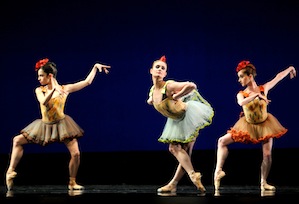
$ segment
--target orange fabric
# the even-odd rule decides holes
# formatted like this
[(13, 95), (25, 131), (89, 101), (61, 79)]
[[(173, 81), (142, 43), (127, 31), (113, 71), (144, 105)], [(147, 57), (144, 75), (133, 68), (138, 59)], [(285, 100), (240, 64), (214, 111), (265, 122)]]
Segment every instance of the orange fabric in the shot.
[[(261, 99), (257, 98), (249, 103), (243, 106), (243, 112), (241, 112), (239, 119), (227, 132), (231, 134), (232, 138), (235, 142), (247, 143), (251, 143), (256, 144), (260, 142), (266, 141), (270, 138), (278, 138), (285, 134), (288, 130), (284, 127), (281, 124), (272, 114), (267, 112), (267, 105), (265, 101)], [(238, 93), (242, 93), (244, 97), (248, 97), (249, 95), (246, 91), (241, 91)], [(261, 94), (264, 94), (264, 86), (259, 86)]]

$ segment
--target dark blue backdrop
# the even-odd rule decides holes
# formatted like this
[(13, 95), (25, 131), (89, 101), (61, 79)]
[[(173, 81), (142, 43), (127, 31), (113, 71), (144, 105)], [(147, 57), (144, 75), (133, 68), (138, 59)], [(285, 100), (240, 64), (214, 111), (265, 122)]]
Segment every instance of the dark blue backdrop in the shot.
[[(254, 1), (244, 0), (240, 1), (190, 0), (139, 0), (63, 1), (9, 1), (5, 0), (0, 2), (1, 42), (1, 78), (0, 82), (2, 115), (0, 144), (0, 153), (10, 153), (11, 139), (26, 125), (40, 116), (38, 104), (34, 94), (35, 87), (39, 85), (34, 69), (35, 61), (47, 57), (58, 65), (58, 81), (62, 84), (84, 79), (94, 63), (99, 62), (111, 65), (111, 72), (107, 75), (99, 73), (91, 86), (70, 95), (65, 112), (74, 118), (85, 131), (85, 135), (80, 141), (81, 150), (85, 152), (129, 151), (145, 151), (166, 150), (167, 146), (157, 141), (166, 120), (151, 107), (145, 104), (151, 84), (151, 77), (148, 71), (153, 61), (166, 54), (169, 68), (168, 77), (173, 79), (194, 81), (198, 86), (200, 92), (211, 104), (215, 110), (215, 116), (212, 125), (201, 131), (195, 149), (215, 149), (217, 140), (236, 121), (241, 110), (236, 101), (235, 95), (242, 87), (238, 84), (235, 68), (239, 61), (245, 59), (252, 61), (256, 66), (258, 73), (256, 80), (261, 84), (271, 79), (279, 72), (291, 64), (298, 68), (299, 64), (298, 50), (299, 42), (299, 3), (286, 0), (282, 1)], [(298, 129), (296, 117), (299, 113), (297, 98), (299, 80), (286, 78), (270, 91), (269, 98), (273, 101), (269, 106), (269, 111), (276, 116), (289, 131), (286, 136), (274, 142), (274, 148), (299, 148)], [(44, 148), (37, 145), (29, 145), (25, 147), (26, 152), (61, 152), (66, 151), (65, 145), (53, 144)], [(233, 144), (231, 148), (255, 148), (261, 145), (251, 145)]]

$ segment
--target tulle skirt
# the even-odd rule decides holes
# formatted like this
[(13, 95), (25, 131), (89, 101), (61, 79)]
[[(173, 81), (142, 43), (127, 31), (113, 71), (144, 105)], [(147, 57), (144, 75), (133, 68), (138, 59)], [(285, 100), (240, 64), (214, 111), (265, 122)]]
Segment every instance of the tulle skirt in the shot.
[(281, 125), (281, 124), (272, 114), (268, 113), (268, 117), (267, 118), (264, 122), (256, 124), (251, 124), (246, 121), (244, 116), (241, 117), (230, 130), (226, 132), (231, 133), (232, 137), (232, 139), (236, 142), (247, 143), (251, 143), (255, 144), (263, 141), (267, 141), (270, 138), (278, 138), (285, 134), (288, 130)]
[(198, 101), (186, 101), (187, 107), (184, 117), (181, 119), (174, 120), (176, 119), (167, 118), (167, 120), (162, 133), (158, 140), (159, 142), (168, 143), (178, 142), (179, 143), (188, 143), (194, 140), (199, 134), (199, 130), (204, 128), (212, 123), (212, 119), (214, 115), (214, 112), (211, 106), (207, 102), (206, 104)]
[(66, 140), (73, 140), (71, 139), (82, 137), (84, 133), (84, 131), (70, 116), (66, 115), (65, 114), (65, 118), (55, 122), (51, 123), (46, 123), (39, 119), (34, 120), (34, 121), (20, 131), (28, 141), (28, 142), (33, 143), (39, 144), (44, 146), (50, 143), (55, 142), (63, 142)]

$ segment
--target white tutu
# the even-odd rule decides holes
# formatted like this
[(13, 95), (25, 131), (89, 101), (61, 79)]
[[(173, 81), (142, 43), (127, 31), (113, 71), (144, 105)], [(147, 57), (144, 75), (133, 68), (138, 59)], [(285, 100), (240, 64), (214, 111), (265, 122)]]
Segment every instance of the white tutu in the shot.
[(194, 140), (199, 134), (199, 130), (211, 124), (214, 113), (213, 109), (209, 103), (196, 91), (193, 92), (181, 99), (187, 104), (187, 108), (184, 117), (180, 119), (175, 120), (175, 119), (168, 118), (162, 133), (158, 140), (159, 142), (168, 143), (176, 142), (181, 143), (188, 143)]

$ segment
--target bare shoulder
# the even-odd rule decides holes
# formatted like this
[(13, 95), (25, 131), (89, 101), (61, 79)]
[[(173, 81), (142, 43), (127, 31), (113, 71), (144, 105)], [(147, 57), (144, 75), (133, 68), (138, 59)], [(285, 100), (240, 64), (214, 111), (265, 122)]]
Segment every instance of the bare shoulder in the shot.
[(35, 88), (35, 92), (38, 93), (42, 91), (42, 88), (39, 86)]

